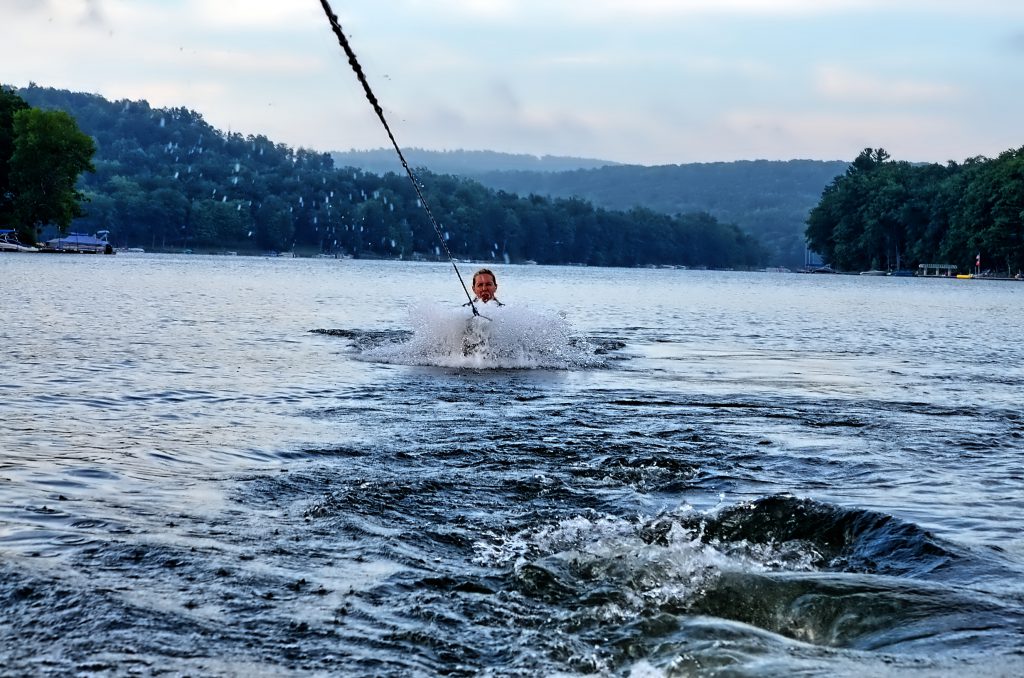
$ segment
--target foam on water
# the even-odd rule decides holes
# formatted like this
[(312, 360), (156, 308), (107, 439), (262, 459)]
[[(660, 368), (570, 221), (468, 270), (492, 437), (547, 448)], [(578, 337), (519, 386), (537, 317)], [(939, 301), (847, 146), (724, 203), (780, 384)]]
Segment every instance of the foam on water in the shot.
[[(474, 543), (474, 564), (508, 571), (510, 588), (529, 599), (557, 608), (568, 626), (641, 649), (635, 656), (656, 657), (664, 648), (677, 646), (669, 652), (668, 663), (700, 655), (703, 632), (690, 629), (701, 624), (715, 641), (709, 656), (694, 660), (694, 668), (706, 667), (706, 660), (757, 662), (763, 643), (787, 653), (789, 647), (819, 658), (810, 648), (816, 647), (913, 655), (942, 654), (954, 639), (967, 638), (976, 645), (1001, 628), (1013, 628), (1020, 618), (1015, 606), (978, 590), (966, 592), (938, 581), (891, 577), (844, 568), (838, 560), (822, 560), (822, 544), (815, 540), (758, 535), (752, 530), (726, 538), (718, 523), (735, 523), (737, 513), (758, 513), (754, 505), (738, 505), (700, 513), (687, 506), (658, 516), (579, 515), (509, 533), (493, 530)], [(723, 656), (717, 641), (729, 637), (733, 647)], [(767, 505), (796, 506), (800, 503), (768, 500)], [(650, 636), (661, 639), (653, 647), (647, 644)], [(641, 676), (652, 664), (637, 666)], [(862, 535), (868, 541), (882, 537)]]
[(364, 349), (360, 356), (363, 360), (399, 364), (480, 369), (571, 369), (598, 365), (601, 361), (595, 355), (595, 347), (576, 334), (571, 324), (563, 314), (533, 310), (523, 307), (513, 308), (479, 304), (482, 317), (474, 317), (468, 308), (453, 309), (435, 305), (421, 305), (410, 309), (410, 324), (414, 333), (410, 339)]
[[(706, 591), (723, 573), (756, 574), (815, 571), (810, 553), (803, 558), (794, 558), (784, 552), (786, 545), (765, 545), (761, 548), (747, 548), (743, 545), (708, 543), (699, 524), (688, 526), (672, 521), (669, 529), (662, 531), (660, 524), (666, 519), (622, 518), (613, 516), (593, 517), (578, 516), (504, 536), (494, 534), (474, 544), (476, 564), (512, 568), (520, 578), (535, 579), (537, 572), (545, 573), (543, 579), (556, 578), (562, 588), (572, 589), (583, 598), (590, 598), (579, 590), (595, 585), (607, 590), (616, 589), (623, 595), (608, 603), (600, 616), (628, 618), (649, 605), (662, 606), (670, 602), (676, 605), (686, 605)], [(685, 506), (681, 514), (699, 519), (700, 514)]]

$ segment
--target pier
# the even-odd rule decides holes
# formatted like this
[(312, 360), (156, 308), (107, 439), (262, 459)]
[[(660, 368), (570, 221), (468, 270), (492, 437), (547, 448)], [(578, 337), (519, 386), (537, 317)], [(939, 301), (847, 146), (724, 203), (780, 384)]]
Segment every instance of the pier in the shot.
[(926, 277), (950, 277), (954, 276), (958, 266), (951, 264), (919, 264), (919, 275)]

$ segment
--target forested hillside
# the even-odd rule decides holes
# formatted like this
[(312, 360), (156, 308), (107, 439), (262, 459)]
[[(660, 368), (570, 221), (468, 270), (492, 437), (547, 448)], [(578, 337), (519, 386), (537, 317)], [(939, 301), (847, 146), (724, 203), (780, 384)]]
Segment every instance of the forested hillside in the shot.
[(915, 270), (920, 263), (956, 264), (963, 272), (990, 270), (993, 275), (1014, 276), (1024, 268), (1024, 147), (1005, 151), (996, 158), (975, 157), (960, 163), (922, 165), (892, 160), (883, 149), (865, 149), (842, 176), (836, 178), (827, 188), (820, 202), (811, 212), (806, 233), (811, 246), (837, 269), (849, 271), (902, 268)]
[(811, 209), (818, 203), (825, 187), (848, 167), (849, 162), (805, 160), (777, 161), (758, 160), (645, 167), (627, 165), (554, 173), (520, 172), (492, 172), (474, 175), (475, 179), (492, 188), (524, 195), (534, 194), (557, 197), (578, 197), (605, 209), (621, 210), (639, 206), (670, 215), (705, 211), (721, 221), (735, 224), (766, 246), (770, 262), (777, 265), (800, 266), (804, 261), (806, 220)]
[[(563, 198), (577, 197), (604, 209), (623, 210), (640, 207), (671, 215), (704, 211), (722, 222), (733, 223), (765, 245), (768, 261), (775, 265), (799, 266), (804, 263), (806, 218), (818, 202), (825, 187), (849, 166), (849, 161), (792, 160), (788, 161), (745, 161), (655, 166), (623, 165), (599, 160), (513, 155), (482, 151), (454, 151), (442, 152), (413, 149), (408, 156), (411, 165), (473, 179), (491, 188), (523, 196), (534, 195)], [(392, 148), (331, 154), (336, 160), (372, 172), (402, 171)]]
[[(261, 250), (338, 253), (367, 257), (435, 258), (439, 252), (436, 236), (405, 175), (378, 175), (351, 168), (337, 169), (330, 154), (286, 147), (261, 136), (225, 133), (208, 125), (199, 113), (182, 108), (154, 109), (145, 101), (109, 101), (100, 96), (32, 86), (16, 91), (33, 107), (66, 110), (96, 142), (95, 173), (84, 176), (81, 188), (87, 199), (84, 216), (72, 225), (79, 231), (109, 230), (114, 244), (160, 249)], [(452, 254), (465, 259), (601, 265), (676, 265), (722, 267), (753, 267), (764, 264), (764, 249), (734, 225), (721, 223), (704, 212), (672, 216), (645, 209), (612, 211), (578, 199), (522, 198), (453, 176), (419, 172), (424, 193), (442, 227)]]

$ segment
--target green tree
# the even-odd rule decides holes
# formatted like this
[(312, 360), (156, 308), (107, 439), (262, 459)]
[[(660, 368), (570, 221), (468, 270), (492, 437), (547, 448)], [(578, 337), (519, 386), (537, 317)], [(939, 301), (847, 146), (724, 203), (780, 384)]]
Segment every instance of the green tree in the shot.
[(255, 216), (255, 233), (256, 241), (261, 249), (276, 251), (284, 251), (290, 249), (294, 235), (294, 227), (291, 213), (285, 203), (278, 197), (271, 195), (262, 201), (257, 208)]
[(898, 229), (894, 226), (889, 214), (900, 193), (899, 185), (892, 180), (888, 153), (881, 149), (865, 148), (851, 164), (844, 175), (837, 177), (824, 189), (820, 202), (809, 213), (805, 234), (809, 247), (820, 254), (824, 260), (840, 269), (849, 270), (862, 269), (885, 262), (888, 245), (899, 240)]
[(996, 266), (1003, 265), (1008, 276), (1024, 268), (1024, 148), (1003, 152), (993, 163), (991, 183), (993, 195), (990, 227), (982, 233), (983, 244)]
[(29, 105), (19, 96), (4, 86), (0, 86), (0, 225), (6, 225), (12, 221), (13, 195), (10, 184), (10, 160), (14, 150), (14, 117), (17, 112), (28, 109)]
[(883, 150), (865, 149), (845, 173), (825, 189), (820, 202), (810, 213), (806, 235), (809, 244), (839, 269), (913, 267), (920, 263), (952, 263), (969, 270), (973, 268), (976, 255), (981, 255), (982, 267), (1010, 275), (1024, 267), (1024, 148), (1004, 152), (996, 159), (973, 157), (961, 163), (919, 165), (889, 161)]
[(33, 242), (37, 239), (41, 228), (47, 224), (56, 224), (63, 234), (74, 218), (82, 214), (81, 203), (83, 195), (76, 187), (80, 175), (86, 171), (95, 171), (91, 160), (96, 149), (93, 140), (79, 130), (74, 118), (62, 111), (44, 111), (37, 109), (25, 109), (14, 113), (14, 150), (10, 162), (10, 183), (13, 196), (13, 213), (18, 230)]
[(188, 244), (208, 248), (215, 247), (236, 246), (240, 243), (244, 242), (252, 228), (252, 222), (248, 211), (243, 213), (238, 203), (214, 200), (201, 200), (194, 202), (191, 206), (189, 217)]
[(983, 268), (995, 267), (1011, 275), (1024, 265), (1024, 148), (1004, 152), (997, 159), (973, 162), (969, 167), (967, 183), (952, 219), (950, 236), (946, 244), (958, 264), (971, 268), (975, 254), (981, 254)]

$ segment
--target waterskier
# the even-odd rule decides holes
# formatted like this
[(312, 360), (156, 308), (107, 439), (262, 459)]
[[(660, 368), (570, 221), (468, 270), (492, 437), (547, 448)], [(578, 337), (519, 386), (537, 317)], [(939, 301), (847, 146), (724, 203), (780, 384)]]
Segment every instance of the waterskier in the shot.
[[(497, 299), (495, 295), (498, 286), (495, 275), (490, 269), (482, 268), (475, 273), (472, 280), (472, 288), (476, 297), (471, 301), (486, 304), (493, 301), (498, 308), (505, 305)], [(468, 301), (464, 306), (471, 305)]]
[[(492, 319), (487, 316), (473, 317), (468, 319), (465, 331), (462, 340), (462, 354), (467, 357), (480, 352), (489, 344), (491, 328), (490, 324)], [(475, 273), (472, 280), (472, 288), (475, 295), (474, 299), (462, 306), (467, 306), (478, 302), (486, 305), (492, 302), (497, 308), (505, 305), (496, 298), (495, 293), (498, 287), (495, 275), (490, 269), (482, 268)], [(482, 323), (480, 318), (485, 319), (487, 323)]]

